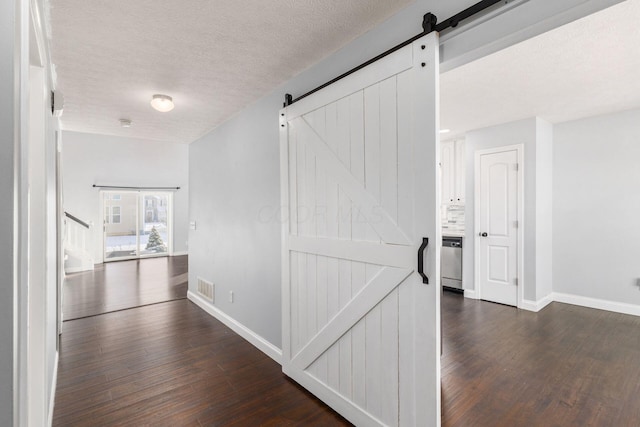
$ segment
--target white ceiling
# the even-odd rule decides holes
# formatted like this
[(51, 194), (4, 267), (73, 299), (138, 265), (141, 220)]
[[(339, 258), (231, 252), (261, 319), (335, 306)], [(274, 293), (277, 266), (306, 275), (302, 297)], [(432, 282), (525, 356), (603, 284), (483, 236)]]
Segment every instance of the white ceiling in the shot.
[[(87, 1), (83, 0), (51, 0), (52, 38), (52, 56), (58, 76), (58, 87), (65, 96), (63, 128), (67, 130), (142, 138), (163, 141), (190, 143), (281, 84), (375, 26), (412, 1), (408, 0), (319, 1), (315, 0), (134, 0)], [(155, 92), (173, 96), (176, 108), (168, 113), (158, 113), (150, 107), (149, 102)], [(131, 119), (134, 125), (127, 129), (120, 127), (120, 118)]]
[(640, 0), (627, 1), (448, 72), (441, 75), (441, 128), (452, 130), (447, 139), (461, 135), (471, 130), (535, 116), (555, 123), (640, 107)]

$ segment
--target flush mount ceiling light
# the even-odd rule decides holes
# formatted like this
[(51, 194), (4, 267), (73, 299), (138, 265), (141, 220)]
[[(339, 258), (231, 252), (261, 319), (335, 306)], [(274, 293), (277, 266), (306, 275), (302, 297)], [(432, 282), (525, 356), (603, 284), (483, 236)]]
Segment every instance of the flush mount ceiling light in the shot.
[(442, 134), (449, 133), (450, 131), (450, 129), (441, 129), (440, 132)]
[(119, 121), (121, 126), (124, 128), (128, 128), (132, 126), (132, 121), (128, 119), (120, 119)]
[(174, 108), (174, 104), (171, 97), (167, 95), (154, 94), (150, 103), (152, 107), (158, 111), (163, 112), (169, 112)]

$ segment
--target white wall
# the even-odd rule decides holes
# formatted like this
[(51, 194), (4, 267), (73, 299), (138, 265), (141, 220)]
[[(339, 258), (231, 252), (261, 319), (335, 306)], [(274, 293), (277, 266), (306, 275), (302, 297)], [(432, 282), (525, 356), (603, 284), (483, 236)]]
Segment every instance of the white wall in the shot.
[(58, 266), (57, 251), (57, 204), (56, 157), (57, 149), (56, 132), (59, 127), (58, 119), (52, 117), (49, 104), (50, 90), (45, 69), (37, 66), (30, 66), (30, 106), (29, 129), (29, 217), (28, 221), (29, 235), (29, 279), (29, 390), (29, 422), (34, 425), (46, 425), (51, 415), (50, 411), (56, 382), (57, 362), (57, 313), (58, 307), (57, 290), (57, 270)]
[[(475, 151), (505, 146), (520, 144), (524, 144), (524, 179), (525, 203), (524, 221), (525, 225), (524, 234), (525, 241), (524, 248), (525, 257), (524, 264), (524, 271), (521, 277), (526, 285), (535, 283), (535, 196), (536, 134), (536, 118), (532, 118), (477, 130), (467, 133), (465, 138), (466, 172), (465, 203), (465, 238), (463, 248), (463, 288), (471, 290), (475, 290), (474, 275), (475, 267), (474, 248), (476, 235), (475, 224)], [(525, 286), (524, 298), (535, 300), (535, 287)]]
[(551, 149), (553, 136), (552, 125), (538, 118), (531, 118), (468, 132), (465, 138), (466, 163), (465, 212), (465, 239), (463, 247), (463, 288), (471, 290), (475, 289), (474, 277), (475, 265), (474, 248), (477, 231), (475, 227), (475, 151), (520, 144), (524, 145), (524, 265), (520, 283), (524, 288), (524, 300), (535, 301), (551, 293), (551, 278), (549, 273), (551, 262), (551, 237), (549, 227), (551, 223), (551, 197), (552, 175), (548, 173), (551, 169)]
[(19, 117), (15, 108), (18, 103), (19, 92), (15, 90), (15, 45), (19, 39), (16, 39), (16, 2), (12, 1), (0, 2), (0, 95), (0, 165), (0, 199), (4, 201), (0, 205), (0, 270), (2, 274), (2, 281), (0, 285), (0, 352), (0, 426), (13, 426), (14, 404), (14, 328), (16, 324), (14, 305), (17, 296), (14, 292), (16, 277), (14, 269), (15, 253), (14, 221), (17, 207), (15, 201), (16, 170), (14, 162), (16, 136), (17, 131), (15, 122)]
[(0, 3), (0, 93), (4, 94), (0, 100), (0, 195), (4, 201), (0, 209), (0, 269), (4, 277), (0, 290), (0, 369), (0, 425), (47, 425), (54, 391), (56, 353), (56, 244), (55, 195), (56, 191), (55, 170), (55, 131), (59, 123), (52, 116), (48, 104), (53, 83), (49, 68), (48, 49), (42, 38), (43, 28), (39, 18), (43, 9), (43, 1), (14, 0)]
[(554, 131), (553, 255), (553, 279), (555, 292), (631, 304), (640, 304), (640, 109), (564, 123), (556, 125)]
[[(273, 344), (281, 346), (280, 325), (280, 223), (269, 215), (279, 205), (278, 114), (286, 91), (297, 96), (420, 32), (423, 13), (433, 12), (442, 20), (474, 4), (477, 0), (457, 0), (451, 1), (419, 0), (334, 54), (281, 86), (237, 115), (231, 120), (192, 144), (190, 150), (190, 219), (197, 222), (197, 229), (190, 232), (189, 282), (191, 291), (195, 291), (195, 277), (211, 280), (217, 285), (216, 306), (230, 316)], [(458, 36), (447, 35), (441, 48), (442, 68), (450, 68), (498, 50), (617, 2), (619, 0), (567, 0), (548, 2), (539, 0), (527, 2), (489, 22), (471, 29), (462, 25), (456, 29)], [(227, 303), (228, 290), (234, 290), (236, 297), (234, 303)], [(529, 124), (535, 134), (535, 120)]]
[[(189, 282), (190, 290), (194, 290), (195, 280), (199, 276), (216, 284), (216, 306), (220, 309), (275, 345), (280, 346), (280, 225), (277, 214), (280, 205), (279, 190), (279, 164), (277, 123), (272, 127), (272, 121), (278, 116), (251, 109), (243, 114), (244, 121), (236, 120), (228, 123), (216, 132), (215, 138), (208, 136), (190, 146), (190, 219), (197, 222), (197, 228), (190, 233)], [(234, 291), (234, 303), (228, 301), (229, 291)]]
[(535, 198), (536, 220), (536, 270), (535, 297), (532, 301), (538, 301), (551, 294), (553, 285), (552, 269), (553, 257), (553, 223), (552, 219), (553, 197), (553, 145), (554, 133), (552, 124), (538, 118), (536, 122), (536, 194)]
[(97, 263), (102, 261), (102, 215), (100, 211), (99, 189), (92, 188), (92, 184), (151, 187), (181, 187), (174, 195), (174, 252), (187, 252), (188, 226), (188, 200), (189, 190), (188, 159), (189, 145), (150, 141), (138, 139), (64, 131), (62, 135), (63, 153), (63, 171), (64, 209), (75, 216), (94, 225), (94, 258)]

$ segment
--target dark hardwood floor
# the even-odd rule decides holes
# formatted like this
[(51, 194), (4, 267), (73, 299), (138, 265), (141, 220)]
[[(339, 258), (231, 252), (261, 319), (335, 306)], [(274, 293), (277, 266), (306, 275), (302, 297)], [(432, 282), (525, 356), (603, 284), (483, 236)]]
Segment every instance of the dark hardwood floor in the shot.
[[(67, 321), (63, 325), (53, 426), (319, 426), (350, 425), (343, 418), (282, 374), (280, 366), (239, 336), (186, 299), (182, 299)], [(639, 426), (640, 419), (640, 318), (557, 303), (553, 303), (537, 314), (497, 304), (466, 299), (446, 291), (443, 296), (443, 344), (442, 377), (443, 426)], [(141, 301), (158, 302), (144, 293), (159, 283), (164, 291), (152, 292), (148, 295), (176, 295), (167, 290), (173, 287), (186, 291), (186, 261), (179, 260), (153, 259), (106, 265), (104, 270), (91, 273), (100, 283), (92, 284), (88, 275), (75, 283), (85, 281), (87, 301), (94, 301), (94, 307), (121, 308)], [(109, 292), (95, 290), (107, 283), (119, 283), (129, 302), (123, 305), (108, 297)], [(75, 301), (80, 305), (82, 291), (77, 293)], [(136, 297), (131, 290), (140, 290), (144, 295)]]
[(187, 300), (174, 301), (65, 322), (62, 337), (53, 426), (336, 426), (349, 425), (346, 421), (321, 402), (283, 375), (280, 366), (218, 321)]
[(497, 304), (467, 299), (445, 291), (443, 298), (444, 343), (442, 365), (443, 426), (640, 426), (640, 317), (631, 316), (553, 302), (538, 314)]
[(188, 256), (183, 256), (172, 257), (150, 258), (140, 260), (120, 261), (100, 264), (92, 271), (69, 274), (65, 279), (63, 305), (63, 315), (65, 321), (135, 307), (167, 301), (186, 298), (188, 285), (187, 271), (188, 267)]

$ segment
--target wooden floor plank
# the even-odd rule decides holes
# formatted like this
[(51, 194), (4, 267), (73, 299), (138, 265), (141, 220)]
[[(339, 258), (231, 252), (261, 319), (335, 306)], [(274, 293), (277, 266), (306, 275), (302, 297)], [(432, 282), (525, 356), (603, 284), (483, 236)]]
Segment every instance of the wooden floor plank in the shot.
[(640, 424), (640, 325), (638, 317), (553, 302), (538, 314), (502, 305), (467, 299), (458, 294), (445, 292), (442, 300), (444, 336), (443, 341), (442, 378), (443, 426), (617, 426), (636, 426)]
[(58, 384), (53, 426), (174, 425), (350, 425), (346, 421), (321, 402), (284, 376), (279, 365), (221, 323), (187, 300), (180, 300), (82, 319), (64, 322)]
[(188, 265), (188, 256), (175, 256), (122, 261), (99, 264), (91, 271), (70, 274), (65, 277), (64, 286), (64, 307), (63, 312), (64, 320), (70, 320), (90, 316), (177, 299), (186, 298), (188, 285), (187, 269)]
[[(282, 374), (280, 366), (235, 333), (187, 300), (183, 299), (68, 321), (63, 326), (53, 426), (119, 426), (126, 425), (181, 426), (339, 426), (350, 424), (305, 390)], [(442, 301), (443, 327), (442, 389), (443, 426), (637, 426), (640, 422), (640, 318), (557, 303), (553, 303), (537, 314), (501, 305), (467, 299), (445, 291)], [(169, 283), (155, 273), (139, 276), (138, 280), (160, 283)], [(130, 283), (125, 274), (117, 273), (120, 283)], [(181, 272), (180, 266), (166, 266), (165, 271)], [(150, 269), (123, 265), (130, 272)]]

